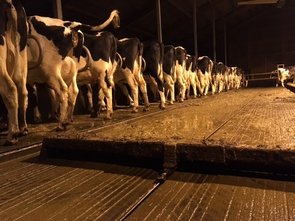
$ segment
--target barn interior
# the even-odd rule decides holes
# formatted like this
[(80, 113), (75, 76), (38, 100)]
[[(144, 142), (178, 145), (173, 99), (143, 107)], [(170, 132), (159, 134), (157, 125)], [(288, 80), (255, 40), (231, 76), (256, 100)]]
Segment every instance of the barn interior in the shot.
[(119, 29), (107, 28), (119, 38), (136, 36), (141, 40), (159, 39), (158, 20), (160, 11), (161, 29), (161, 36), (163, 44), (181, 45), (191, 54), (200, 56), (205, 55), (209, 56), (212, 60), (221, 61), (230, 66), (237, 66), (241, 68), (247, 73), (263, 73), (275, 70), (278, 63), (287, 66), (293, 65), (295, 61), (295, 46), (294, 42), (295, 32), (295, 0), (185, 0), (139, 1), (133, 0), (125, 1), (115, 0), (111, 1), (103, 0), (98, 1), (92, 0), (77, 1), (73, 0), (62, 0), (59, 4), (52, 0), (21, 0), (28, 15), (38, 15), (54, 17), (62, 16), (63, 20), (77, 21), (90, 24), (96, 24), (106, 19), (112, 10), (116, 9), (120, 11), (121, 25)]
[[(44, 117), (42, 122), (28, 123), (29, 134), (18, 138), (18, 142), (12, 146), (5, 146), (7, 131), (0, 131), (0, 220), (278, 220), (294, 220), (295, 214), (295, 127), (294, 123), (295, 109), (295, 86), (291, 91), (281, 86), (275, 87), (275, 80), (272, 75), (278, 64), (291, 67), (295, 61), (295, 0), (120, 0), (41, 0), (21, 0), (28, 15), (40, 15), (77, 21), (94, 25), (105, 20), (113, 9), (120, 10), (121, 24), (120, 29), (106, 28), (120, 38), (137, 37), (141, 40), (162, 40), (164, 44), (181, 45), (192, 55), (208, 55), (212, 60), (221, 61), (228, 65), (241, 67), (248, 75), (265, 78), (259, 80), (253, 79), (257, 87), (244, 87), (198, 97), (169, 105), (163, 110), (159, 108), (159, 102), (152, 99), (149, 111), (144, 111), (141, 104), (138, 113), (132, 113), (132, 108), (126, 105), (116, 109), (111, 119), (106, 119), (104, 111), (96, 118), (90, 118), (89, 113), (76, 115), (65, 131), (56, 131), (57, 122), (48, 118), (51, 105), (48, 88), (38, 84), (38, 106)], [(76, 113), (85, 111), (83, 99), (79, 96), (76, 107)], [(32, 114), (26, 120), (33, 119), (33, 111), (30, 106), (27, 113)], [(0, 116), (2, 111), (0, 98)]]

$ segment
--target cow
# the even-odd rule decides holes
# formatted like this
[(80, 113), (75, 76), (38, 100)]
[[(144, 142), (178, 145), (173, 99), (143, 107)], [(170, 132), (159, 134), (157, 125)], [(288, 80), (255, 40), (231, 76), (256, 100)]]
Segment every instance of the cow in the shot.
[(26, 45), (27, 41), (27, 24), (26, 15), (21, 3), (17, 0), (12, 1), (10, 0), (1, 0), (0, 3), (0, 93), (8, 113), (8, 134), (5, 143), (7, 145), (13, 145), (17, 143), (19, 135), (27, 135), (28, 131), (26, 120), (26, 112), (28, 100), (28, 93), (26, 88), (27, 70), (27, 49)]
[(195, 98), (198, 96), (197, 89), (201, 90), (200, 89), (200, 83), (198, 78), (197, 77), (196, 73), (197, 71), (196, 60), (195, 56), (187, 55), (186, 60), (186, 68), (184, 76), (185, 76), (186, 86), (186, 98), (188, 99), (190, 96), (190, 90), (192, 87), (193, 91), (193, 98)]
[(221, 62), (214, 62), (212, 72), (212, 94), (219, 93), (223, 91), (225, 86), (225, 75), (227, 67)]
[(143, 57), (145, 59), (146, 63), (146, 67), (143, 73), (145, 78), (150, 79), (153, 85), (153, 86), (157, 87), (158, 92), (160, 96), (160, 101), (159, 108), (161, 109), (165, 109), (165, 100), (164, 87), (163, 66), (163, 62), (164, 48), (163, 44), (157, 41), (146, 41), (148, 42), (144, 42)]
[(285, 81), (291, 77), (290, 72), (288, 69), (284, 68), (278, 68), (277, 72), (278, 74), (278, 80), (276, 84), (276, 86), (277, 88), (279, 83), (283, 86), (281, 87), (285, 87)]
[[(39, 54), (42, 58), (39, 65), (28, 73), (28, 83), (32, 85), (36, 83), (46, 83), (54, 90), (60, 105), (60, 109), (59, 122), (57, 128), (58, 131), (65, 130), (67, 125), (71, 120), (69, 117), (72, 111), (78, 89), (76, 81), (78, 66), (77, 66), (80, 61), (80, 54), (81, 54), (84, 41), (84, 32), (97, 32), (115, 20), (115, 24), (118, 20), (118, 11), (113, 11), (110, 16), (102, 25), (92, 26), (87, 25), (77, 22), (64, 21), (60, 19), (38, 16), (31, 16), (28, 18), (29, 28), (29, 32), (37, 41), (41, 47), (42, 55)], [(35, 46), (28, 46), (32, 55), (31, 60), (38, 60), (34, 54), (38, 54), (38, 50)], [(69, 109), (68, 102), (70, 102), (70, 107)], [(80, 30), (83, 30), (83, 34)]]
[[(77, 81), (79, 85), (88, 84), (92, 84), (92, 103), (93, 107), (91, 113), (91, 117), (97, 117), (99, 109), (99, 100), (102, 100), (103, 96), (99, 96), (99, 90), (101, 89), (107, 101), (107, 114), (106, 118), (111, 120), (113, 113), (112, 91), (115, 85), (114, 80), (114, 74), (121, 59), (117, 57), (117, 39), (111, 32), (105, 31), (104, 32), (100, 32), (96, 35), (84, 34), (84, 45), (89, 49), (91, 56), (92, 61), (90, 67), (85, 70), (79, 72), (77, 77)], [(87, 56), (82, 53), (82, 57)], [(102, 106), (102, 101), (100, 103)]]
[[(114, 77), (115, 84), (119, 86), (125, 95), (128, 97), (129, 101), (133, 106), (133, 111), (134, 113), (138, 112), (139, 101), (138, 96), (139, 96), (138, 89), (139, 88), (142, 94), (144, 102), (144, 106), (143, 110), (146, 111), (149, 109), (149, 103), (147, 91), (147, 86), (143, 76), (142, 70), (144, 69), (144, 61), (142, 57), (143, 53), (143, 45), (138, 38), (123, 38), (118, 41), (118, 52), (122, 58), (122, 67), (115, 72)], [(131, 89), (132, 97), (130, 96), (126, 87), (125, 88), (125, 83), (127, 83)]]
[(186, 57), (187, 53), (185, 49), (183, 47), (179, 46), (178, 45), (175, 49), (176, 62), (175, 66), (176, 72), (176, 81), (179, 87), (179, 101), (182, 102), (184, 101), (186, 93), (186, 81), (184, 76), (186, 67)]
[(207, 95), (209, 91), (210, 85), (211, 87), (212, 77), (213, 62), (209, 57), (205, 56), (202, 56), (197, 59), (197, 75), (200, 82), (201, 88), (201, 94), (203, 95)]
[(170, 98), (169, 103), (172, 104), (175, 102), (175, 89), (176, 73), (175, 68), (176, 60), (175, 51), (175, 47), (172, 45), (165, 45), (164, 48), (163, 68), (163, 74), (165, 82), (165, 89), (166, 97), (167, 101), (169, 96)]

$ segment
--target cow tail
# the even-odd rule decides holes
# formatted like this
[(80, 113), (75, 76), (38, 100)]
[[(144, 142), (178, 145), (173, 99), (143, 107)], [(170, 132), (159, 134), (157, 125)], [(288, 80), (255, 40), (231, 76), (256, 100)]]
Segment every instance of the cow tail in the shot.
[(163, 65), (164, 51), (164, 44), (160, 42), (160, 67), (161, 69), (159, 74), (162, 75), (163, 75)]
[(103, 30), (105, 28), (111, 23), (113, 24), (114, 28), (119, 28), (120, 26), (120, 22), (119, 11), (117, 10), (113, 10), (110, 15), (108, 19), (103, 23), (99, 25), (93, 26), (92, 25), (91, 31), (97, 32)]
[(143, 55), (143, 44), (142, 42), (138, 42), (138, 54), (137, 58), (138, 58), (139, 69), (142, 73), (144, 71), (146, 67), (145, 62), (144, 64), (144, 68), (143, 65), (143, 60), (144, 62)]
[(78, 73), (83, 72), (87, 70), (92, 66), (93, 60), (91, 54), (89, 50), (86, 46), (83, 45), (83, 48), (86, 53), (86, 65), (82, 68), (78, 70)]

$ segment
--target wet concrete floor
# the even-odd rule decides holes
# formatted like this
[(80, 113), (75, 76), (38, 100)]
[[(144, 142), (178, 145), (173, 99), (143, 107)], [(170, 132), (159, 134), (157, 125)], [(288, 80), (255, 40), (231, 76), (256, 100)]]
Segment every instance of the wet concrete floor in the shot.
[[(26, 221), (53, 220), (144, 220), (274, 220), (295, 220), (295, 179), (294, 175), (276, 176), (268, 174), (234, 173), (229, 174), (222, 170), (218, 171), (195, 170), (191, 172), (178, 170), (172, 173), (163, 184), (154, 186), (162, 167), (148, 168), (98, 162), (74, 161), (51, 158), (40, 158), (39, 152), (29, 155), (0, 163), (0, 220), (22, 220)], [(160, 140), (172, 139), (174, 141), (183, 141), (183, 135), (180, 131), (188, 132), (189, 141), (201, 141), (205, 140), (210, 143), (217, 143), (226, 138), (227, 141), (241, 143), (241, 147), (277, 149), (281, 151), (293, 149), (292, 141), (294, 136), (292, 123), (295, 100), (295, 95), (283, 88), (269, 88), (265, 89), (250, 89), (227, 93), (189, 101), (176, 105), (183, 106), (174, 114), (173, 106), (168, 106), (166, 111), (160, 114), (154, 109), (141, 118), (143, 112), (136, 115), (141, 117), (124, 123), (125, 120), (134, 118), (130, 111), (122, 110), (122, 115), (115, 113), (113, 122), (107, 122), (101, 119), (92, 119), (81, 117), (81, 124), (77, 121), (77, 125), (70, 128), (70, 133), (76, 133), (83, 137), (93, 139), (93, 134), (103, 136), (106, 140), (113, 130), (119, 140), (140, 136), (127, 130), (116, 131), (119, 126), (135, 128), (138, 133), (145, 129), (145, 125), (140, 125), (142, 121), (161, 130), (144, 134), (142, 139), (147, 140), (156, 136)], [(50, 123), (50, 127), (45, 126), (43, 131), (36, 127), (36, 141), (40, 141), (44, 136), (58, 136), (51, 130), (56, 126)], [(163, 124), (162, 119), (166, 123), (170, 121), (169, 113), (182, 120), (176, 121), (180, 128), (171, 125), (170, 130), (162, 129)], [(187, 128), (183, 121), (189, 123), (197, 131), (196, 123), (200, 125), (200, 136), (196, 135)], [(76, 128), (93, 130), (90, 135), (78, 132)], [(22, 137), (19, 148), (23, 147), (21, 143), (30, 143), (30, 139)], [(246, 132), (252, 132), (253, 139), (248, 139), (242, 134)], [(190, 110), (188, 121), (182, 116)], [(248, 122), (251, 126), (247, 127), (243, 126), (242, 122)], [(211, 111), (222, 118), (210, 116)], [(151, 116), (157, 120), (151, 122)], [(147, 199), (140, 201), (150, 193)], [(100, 130), (95, 126), (104, 127)], [(248, 110), (254, 111), (249, 115)], [(171, 136), (164, 135), (171, 132)], [(59, 133), (58, 137), (65, 137)], [(273, 128), (268, 128), (265, 123)], [(222, 128), (227, 128), (225, 133)], [(118, 122), (116, 126), (111, 125)]]
[(295, 128), (294, 124), (295, 114), (295, 94), (286, 89), (280, 88), (254, 88), (228, 92), (193, 100), (188, 100), (181, 104), (177, 104), (177, 108), (170, 106), (166, 111), (131, 121), (127, 121), (117, 125), (84, 133), (69, 131), (57, 137), (53, 136), (45, 140), (43, 145), (44, 149), (56, 152), (64, 150), (64, 152), (75, 152), (75, 148), (87, 150), (91, 149), (91, 155), (99, 155), (107, 151), (111, 155), (119, 152), (123, 155), (135, 157), (164, 158), (167, 151), (174, 152), (169, 154), (175, 155), (175, 161), (179, 164), (201, 162), (214, 163), (233, 168), (238, 167), (251, 170), (259, 169), (268, 171), (273, 170), (287, 170), (291, 173), (295, 168)]

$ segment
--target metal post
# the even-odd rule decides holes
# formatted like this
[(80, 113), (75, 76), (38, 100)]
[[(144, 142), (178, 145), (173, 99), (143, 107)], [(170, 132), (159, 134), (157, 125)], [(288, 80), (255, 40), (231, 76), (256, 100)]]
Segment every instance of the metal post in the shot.
[(212, 19), (213, 25), (212, 23), (213, 35), (213, 54), (214, 62), (216, 62), (216, 31), (215, 16), (215, 9), (213, 5), (212, 10), (213, 13), (212, 14)]
[(226, 66), (227, 64), (227, 30), (226, 21), (224, 21), (224, 62)]
[(158, 41), (162, 43), (162, 31), (161, 16), (161, 4), (160, 0), (156, 0), (157, 17), (157, 31)]
[(62, 5), (61, 0), (54, 0), (53, 3), (53, 11), (54, 17), (61, 19), (63, 19), (62, 9)]
[(194, 32), (194, 46), (195, 56), (198, 57), (198, 40), (197, 25), (197, 0), (194, 0), (193, 11), (193, 16)]

